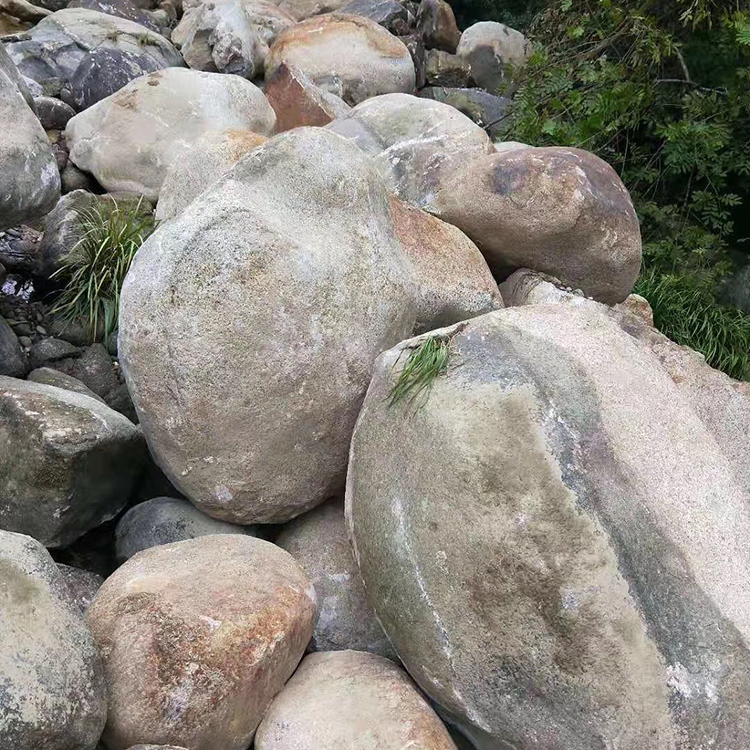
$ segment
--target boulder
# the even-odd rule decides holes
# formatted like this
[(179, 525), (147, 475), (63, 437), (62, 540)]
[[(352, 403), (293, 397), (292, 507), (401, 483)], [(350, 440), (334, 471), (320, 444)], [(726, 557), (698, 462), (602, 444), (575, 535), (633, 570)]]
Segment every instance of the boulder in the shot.
[(103, 739), (109, 750), (124, 750), (139, 742), (174, 744), (197, 750), (246, 750), (267, 706), (296, 668), (311, 634), (316, 611), (315, 594), (309, 581), (288, 553), (267, 542), (244, 535), (212, 535), (147, 549), (134, 556), (104, 582), (88, 611), (88, 623), (104, 661), (109, 693), (109, 711)]
[(503, 299), (486, 262), (475, 244), (458, 229), (395, 197), (391, 197), (391, 211), (397, 236), (414, 266), (417, 291), (417, 330), (425, 331), (465, 320), (503, 307)]
[(114, 367), (112, 359), (104, 345), (100, 343), (96, 343), (85, 348), (79, 355), (54, 362), (54, 368), (81, 381), (87, 387), (106, 401), (110, 393), (118, 388), (121, 384)]
[(492, 92), (507, 91), (512, 80), (514, 72), (524, 67), (532, 53), (532, 47), (523, 34), (501, 23), (490, 21), (482, 21), (472, 25), (462, 33), (455, 53), (471, 65), (472, 75), (478, 86)]
[(107, 711), (107, 698), (102, 666), (90, 634), (78, 609), (70, 600), (66, 585), (49, 553), (36, 541), (25, 535), (0, 531), (0, 568), (2, 580), (0, 591), (0, 681), (2, 685), (2, 701), (0, 705), (0, 746), (9, 750), (55, 750), (63, 748), (94, 750), (105, 722)]
[(342, 490), (350, 435), (377, 353), (412, 330), (415, 317), (410, 264), (394, 235), (387, 190), (371, 161), (353, 144), (321, 128), (301, 128), (277, 136), (243, 160), (172, 220), (161, 225), (139, 250), (121, 291), (119, 352), (123, 371), (154, 457), (169, 479), (201, 510), (218, 519), (244, 524), (286, 521)]
[(485, 130), (492, 139), (506, 130), (505, 119), (512, 100), (506, 97), (498, 96), (477, 88), (469, 88), (438, 86), (429, 86), (419, 91), (419, 96), (442, 102), (456, 108)]
[(316, 86), (308, 76), (291, 64), (281, 63), (265, 84), (264, 92), (277, 117), (277, 133), (303, 126), (323, 126), (335, 119), (348, 113), (350, 108), (341, 98)]
[(35, 111), (34, 97), (30, 90), (26, 79), (19, 72), (5, 48), (5, 43), (0, 44), (0, 75), (4, 74), (16, 87), (32, 110)]
[(424, 70), (426, 83), (430, 86), (451, 87), (468, 87), (472, 82), (470, 65), (462, 58), (442, 50), (433, 49), (426, 52)]
[(215, 72), (233, 73), (251, 79), (262, 77), (269, 47), (278, 34), (295, 23), (294, 19), (275, 5), (263, 0), (211, 0), (211, 2), (203, 2), (187, 11), (172, 34), (172, 41), (179, 47), (188, 66), (194, 69)]
[[(167, 39), (134, 21), (84, 8), (66, 8), (56, 12), (42, 20), (27, 33), (5, 44), (7, 51), (22, 74), (42, 84), (55, 80), (57, 89), (68, 86), (79, 65), (91, 51), (97, 49), (117, 50), (141, 57), (146, 55), (156, 69), (185, 65), (181, 57)], [(111, 74), (112, 69), (108, 67), (106, 73)], [(53, 90), (47, 95), (57, 95)]]
[(57, 563), (58, 572), (63, 580), (69, 591), (71, 599), (80, 610), (82, 614), (85, 613), (98, 590), (104, 582), (104, 578), (97, 574), (87, 570), (59, 563)]
[(317, 653), (305, 657), (296, 673), (272, 703), (259, 728), (255, 743), (255, 750), (370, 750), (403, 750), (407, 748), (438, 750), (457, 750), (446, 728), (405, 672), (386, 658), (354, 650), (331, 653)]
[(144, 453), (142, 436), (130, 421), (93, 398), (49, 385), (0, 377), (0, 528), (28, 534), (49, 547), (66, 546), (88, 530), (115, 516), (126, 503), (139, 475)]
[(405, 6), (397, 0), (351, 0), (339, 9), (340, 13), (365, 17), (394, 33), (402, 27), (408, 28), (409, 20), (414, 20)]
[(150, 200), (156, 200), (168, 166), (174, 158), (182, 156), (187, 148), (207, 131), (228, 129), (248, 129), (261, 134), (272, 133), (276, 116), (259, 88), (238, 76), (227, 76), (178, 68), (170, 68), (137, 78), (116, 93), (73, 118), (66, 127), (66, 137), (71, 149), (70, 158), (79, 168), (93, 173), (99, 183), (111, 191), (123, 190), (145, 195)]
[(277, 5), (296, 20), (301, 21), (313, 16), (317, 16), (337, 11), (349, 0), (277, 0), (273, 0)]
[(130, 0), (69, 0), (67, 8), (83, 8), (130, 20), (156, 33), (161, 33), (159, 26), (155, 23), (150, 14), (133, 4)]
[(371, 99), (353, 108), (349, 114), (329, 124), (327, 129), (354, 140), (364, 151), (372, 156), (377, 167), (398, 197), (421, 208), (429, 207), (443, 184), (451, 175), (470, 161), (493, 152), (492, 144), (486, 133), (458, 111), (448, 105), (404, 94), (390, 94)]
[(118, 522), (115, 534), (116, 538), (116, 556), (119, 561), (125, 561), (142, 550), (157, 546), (214, 534), (253, 534), (252, 527), (239, 526), (216, 520), (204, 514), (186, 500), (167, 497), (157, 497), (137, 505), (126, 512)]
[(266, 79), (270, 78), (282, 63), (294, 65), (301, 70), (317, 85), (343, 99), (348, 105), (355, 105), (374, 96), (396, 92), (412, 93), (415, 86), (415, 70), (409, 51), (402, 42), (376, 23), (361, 16), (333, 13), (306, 20), (282, 32), (271, 47), (266, 63)]
[(36, 5), (26, 0), (0, 0), (0, 12), (7, 17), (10, 16), (21, 21), (32, 23), (36, 23), (45, 17), (51, 14), (51, 11)]
[(478, 245), (496, 276), (507, 276), (518, 268), (530, 268), (559, 278), (562, 282), (608, 304), (620, 302), (628, 296), (639, 273), (641, 258), (641, 240), (638, 220), (627, 190), (613, 169), (595, 155), (578, 149), (554, 148), (517, 148), (477, 159), (456, 171), (443, 184), (433, 204), (433, 213), (459, 227)]
[(160, 192), (155, 216), (158, 221), (163, 221), (178, 214), (208, 187), (226, 173), (241, 159), (266, 141), (266, 137), (248, 130), (224, 129), (225, 130), (208, 131), (194, 142), (187, 153), (179, 153), (167, 169)]
[(29, 220), (42, 216), (53, 207), (60, 195), (60, 178), (56, 162), (43, 128), (19, 87), (18, 74), (9, 60), (3, 56), (0, 60), (0, 165), (0, 229), (13, 227), (25, 220)]
[(496, 152), (500, 153), (513, 150), (520, 149), (528, 149), (533, 147), (522, 142), (512, 141), (495, 141), (493, 144)]
[(381, 356), (353, 438), (347, 486), (347, 514), (369, 600), (410, 674), (481, 750), (510, 746), (574, 750), (613, 746), (628, 750), (672, 750), (713, 746), (744, 747), (750, 739), (750, 710), (744, 698), (750, 685), (750, 660), (746, 640), (750, 626), (750, 552), (744, 542), (750, 530), (750, 497), (737, 478), (730, 458), (655, 356), (598, 305), (588, 307), (550, 304), (500, 310), (440, 332), (452, 351), (448, 371), (436, 377), (416, 413), (404, 404), (389, 405), (388, 393), (418, 340), (406, 341)]
[(34, 382), (68, 390), (88, 396), (105, 404), (104, 400), (92, 391), (82, 382), (76, 378), (49, 367), (43, 367), (32, 370), (27, 377), (27, 380)]
[(452, 8), (445, 0), (422, 0), (419, 5), (417, 16), (417, 31), (426, 48), (442, 50), (452, 54), (455, 53), (461, 37)]
[(394, 652), (365, 597), (365, 592), (360, 573), (353, 555), (345, 523), (342, 501), (334, 499), (284, 525), (275, 543), (289, 552), (305, 571), (315, 588), (319, 607), (319, 613), (308, 651), (340, 651), (350, 649), (369, 652), (397, 660)]
[(36, 369), (63, 359), (70, 357), (76, 357), (81, 354), (81, 350), (68, 342), (63, 340), (50, 337), (46, 337), (38, 340), (31, 346), (28, 353), (29, 363), (29, 367)]
[(51, 97), (41, 96), (34, 100), (37, 117), (45, 130), (64, 130), (69, 120), (75, 115), (75, 111), (68, 105), (58, 99)]
[(28, 365), (18, 338), (11, 327), (2, 316), (0, 318), (0, 376), (7, 376), (17, 378), (22, 378), (28, 370)]

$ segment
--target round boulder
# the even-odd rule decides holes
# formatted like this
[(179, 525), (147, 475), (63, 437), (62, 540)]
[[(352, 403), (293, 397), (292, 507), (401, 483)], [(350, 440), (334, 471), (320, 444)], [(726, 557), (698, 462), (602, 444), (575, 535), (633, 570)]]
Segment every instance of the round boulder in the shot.
[(167, 169), (161, 188), (155, 216), (158, 221), (166, 220), (179, 213), (196, 197), (224, 174), (242, 158), (267, 140), (266, 136), (260, 135), (249, 130), (224, 129), (206, 132), (192, 144), (186, 153), (178, 153)]
[(229, 129), (248, 130), (269, 135), (276, 125), (274, 112), (260, 90), (250, 82), (238, 76), (202, 72), (180, 68), (168, 68), (136, 79), (115, 94), (99, 102), (70, 120), (65, 132), (71, 159), (79, 168), (93, 173), (99, 183), (110, 191), (129, 191), (144, 195), (150, 200), (156, 201), (167, 169), (174, 158), (184, 158), (185, 151), (202, 135), (208, 131)]
[(119, 350), (123, 371), (154, 457), (173, 484), (201, 510), (216, 518), (242, 524), (283, 522), (342, 492), (350, 437), (376, 355), (412, 331), (415, 315), (411, 265), (394, 233), (386, 187), (369, 158), (353, 144), (321, 128), (300, 128), (274, 138), (246, 157), (177, 216), (160, 226), (140, 249), (122, 287)]
[(370, 750), (374, 748), (381, 750), (455, 750), (455, 746), (442, 722), (404, 671), (389, 660), (372, 654), (355, 651), (310, 654), (304, 659), (296, 673), (270, 706), (258, 730), (254, 750)]
[(417, 411), (404, 402), (391, 405), (389, 397), (409, 358), (429, 335), (403, 342), (380, 357), (352, 441), (347, 492), (347, 515), (368, 598), (410, 674), (479, 748), (668, 750), (750, 746), (750, 648), (750, 493), (734, 470), (731, 455), (651, 351), (623, 329), (609, 309), (591, 302), (584, 306), (549, 304), (504, 309), (439, 332), (450, 356), (447, 371), (436, 376)]
[(107, 716), (107, 696), (102, 664), (84, 620), (54, 562), (42, 545), (25, 535), (0, 530), (0, 711), (0, 747), (15, 750), (56, 750), (63, 748), (95, 750)]
[(109, 750), (124, 750), (137, 743), (175, 744), (197, 750), (246, 750), (269, 703), (296, 668), (310, 637), (316, 610), (315, 596), (310, 582), (288, 553), (269, 543), (245, 535), (213, 535), (151, 548), (134, 556), (105, 581), (88, 611), (88, 623), (104, 662), (109, 694), (109, 710), (103, 739)]
[(639, 223), (628, 192), (616, 173), (608, 164), (589, 152), (571, 148), (552, 147), (548, 148), (516, 148), (477, 159), (454, 173), (443, 185), (434, 203), (434, 213), (462, 230), (478, 245), (496, 275), (506, 276), (519, 268), (527, 268), (548, 274), (598, 300), (610, 304), (622, 302), (630, 293), (640, 270), (641, 242)]
[(410, 53), (404, 44), (380, 25), (364, 17), (337, 13), (310, 18), (283, 31), (272, 45), (266, 63), (266, 78), (270, 78), (278, 66), (284, 63), (296, 66), (318, 86), (340, 97), (348, 104), (352, 106), (377, 95), (395, 92), (411, 93), (415, 86), (415, 69)]
[(178, 541), (182, 541), (212, 534), (245, 534), (252, 533), (252, 529), (220, 521), (207, 516), (185, 500), (166, 497), (158, 497), (139, 504), (127, 511), (119, 521), (115, 533), (117, 559), (121, 561), (127, 560), (141, 550)]
[(325, 127), (330, 130), (355, 141), (364, 151), (372, 156), (379, 170), (398, 197), (421, 208), (429, 208), (441, 187), (452, 174), (464, 167), (466, 163), (493, 152), (492, 141), (481, 128), (452, 106), (437, 101), (396, 93), (372, 98), (355, 107), (346, 115), (335, 120)]
[(352, 552), (344, 517), (343, 501), (333, 500), (285, 524), (275, 543), (291, 554), (303, 568), (315, 587), (319, 605), (319, 615), (308, 650), (313, 651), (338, 651), (350, 649), (375, 653), (397, 660), (396, 656), (365, 597), (365, 592), (360, 573)]

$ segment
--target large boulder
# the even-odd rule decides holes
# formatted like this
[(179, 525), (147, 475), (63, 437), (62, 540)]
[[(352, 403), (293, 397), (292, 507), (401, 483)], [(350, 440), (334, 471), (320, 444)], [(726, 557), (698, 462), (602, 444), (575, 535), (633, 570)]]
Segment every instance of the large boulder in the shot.
[(15, 64), (9, 55), (5, 47), (5, 43), (0, 44), (0, 75), (4, 74), (16, 87), (32, 110), (35, 110), (35, 106), (34, 97), (29, 89), (26, 79), (19, 72)]
[(378, 353), (411, 331), (415, 317), (410, 265), (393, 230), (386, 187), (369, 159), (353, 144), (321, 128), (302, 128), (277, 136), (242, 161), (178, 215), (158, 228), (140, 249), (122, 288), (119, 350), (122, 368), (154, 457), (174, 485), (200, 509), (217, 518), (243, 524), (286, 521), (342, 491), (351, 432)]
[(6, 376), (18, 378), (22, 378), (28, 371), (28, 365), (22, 348), (18, 338), (11, 327), (2, 316), (0, 319), (0, 376)]
[(160, 221), (166, 220), (179, 213), (207, 188), (227, 172), (243, 157), (265, 142), (268, 138), (248, 130), (224, 129), (207, 132), (195, 141), (186, 153), (178, 153), (169, 166), (164, 177), (155, 214), (156, 219)]
[(127, 19), (132, 21), (156, 33), (160, 33), (160, 29), (149, 13), (145, 12), (129, 0), (69, 0), (66, 7), (71, 8), (84, 8)]
[(474, 24), (466, 29), (461, 35), (457, 48), (456, 53), (470, 64), (473, 78), (479, 86), (491, 92), (507, 90), (508, 84), (512, 80), (514, 72), (524, 67), (532, 52), (531, 45), (523, 34), (501, 23), (490, 21), (483, 21)]
[(354, 140), (363, 150), (374, 158), (375, 163), (397, 196), (421, 208), (429, 208), (443, 185), (457, 170), (462, 170), (466, 163), (493, 152), (492, 142), (483, 130), (453, 107), (442, 103), (405, 94), (390, 94), (370, 99), (353, 108), (349, 114), (330, 123), (326, 128)]
[(0, 377), (0, 528), (30, 535), (49, 547), (65, 546), (90, 529), (115, 516), (127, 502), (139, 476), (144, 455), (143, 440), (138, 430), (129, 420), (93, 398), (49, 385)]
[(12, 227), (23, 221), (40, 217), (52, 209), (60, 194), (60, 178), (56, 161), (43, 128), (24, 96), (25, 87), (21, 88), (18, 72), (3, 50), (0, 60), (0, 166), (0, 229)]
[(518, 268), (528, 268), (549, 274), (599, 300), (611, 304), (622, 302), (631, 291), (640, 269), (641, 241), (638, 220), (628, 192), (613, 169), (595, 155), (578, 149), (553, 147), (549, 148), (515, 148), (479, 158), (453, 173), (444, 183), (432, 206), (435, 214), (463, 230), (479, 246), (495, 275), (506, 276)]
[(289, 554), (270, 543), (243, 535), (213, 535), (151, 548), (136, 555), (106, 580), (88, 610), (88, 623), (104, 661), (109, 695), (109, 710), (103, 739), (109, 750), (124, 750), (139, 742), (179, 745), (196, 750), (246, 750), (265, 709), (295, 669), (309, 640), (316, 611), (315, 595), (310, 582)]
[(406, 341), (381, 356), (353, 438), (347, 488), (347, 512), (369, 600), (410, 674), (482, 750), (511, 746), (574, 750), (613, 746), (627, 750), (746, 746), (750, 740), (750, 655), (745, 641), (750, 633), (749, 494), (737, 479), (729, 456), (654, 356), (601, 309), (555, 304), (505, 309), (439, 332), (452, 354), (447, 371), (437, 376), (417, 412), (404, 403), (388, 406), (390, 390), (418, 341)]
[(152, 547), (214, 534), (245, 534), (252, 533), (252, 527), (240, 526), (217, 520), (205, 515), (186, 500), (167, 497), (157, 497), (137, 505), (126, 512), (117, 524), (115, 535), (116, 539), (116, 555), (118, 560), (123, 561), (130, 558), (138, 552)]
[(179, 47), (186, 62), (193, 69), (215, 72), (233, 73), (251, 79), (262, 77), (269, 47), (280, 32), (295, 23), (294, 19), (275, 5), (264, 0), (211, 0), (211, 2), (203, 2), (188, 10), (172, 33), (172, 41)]
[(25, 535), (0, 531), (0, 717), (0, 747), (15, 750), (94, 750), (104, 726), (107, 713), (107, 696), (102, 665), (81, 613), (70, 599), (66, 585), (50, 555), (41, 544)]
[(417, 331), (429, 330), (471, 318), (504, 307), (501, 294), (486, 262), (475, 244), (457, 228), (393, 196), (391, 196), (391, 210), (396, 234), (414, 265), (417, 290)]
[(171, 68), (137, 78), (118, 92), (73, 118), (66, 127), (66, 138), (70, 147), (70, 158), (79, 168), (93, 173), (99, 183), (111, 191), (129, 191), (145, 195), (149, 200), (156, 200), (167, 169), (174, 158), (184, 158), (184, 152), (202, 135), (211, 130), (233, 129), (250, 130), (263, 134), (271, 134), (275, 124), (275, 115), (259, 88), (238, 76), (227, 76), (177, 68)]
[(453, 106), (482, 128), (493, 138), (507, 131), (507, 118), (512, 100), (506, 97), (495, 95), (478, 88), (452, 87), (438, 85), (425, 87), (419, 92), (419, 96), (432, 99)]
[(444, 0), (420, 0), (417, 16), (417, 30), (425, 46), (429, 49), (438, 49), (450, 53), (455, 53), (462, 34), (458, 29), (452, 7)]
[(116, 50), (139, 56), (146, 55), (157, 69), (185, 65), (175, 48), (162, 36), (133, 21), (86, 8), (66, 8), (56, 12), (42, 20), (27, 33), (5, 43), (6, 49), (22, 74), (40, 83), (56, 81), (59, 88), (68, 86), (76, 70), (90, 52), (96, 49)]
[(271, 705), (259, 728), (255, 743), (255, 750), (379, 750), (404, 750), (408, 748), (431, 750), (455, 750), (455, 746), (442, 722), (404, 671), (387, 659), (372, 654), (355, 651), (311, 654), (304, 659), (296, 673)]
[(396, 660), (393, 650), (367, 601), (360, 573), (352, 552), (344, 517), (343, 501), (334, 499), (286, 524), (276, 539), (276, 544), (289, 552), (306, 572), (316, 591), (319, 607), (319, 614), (308, 649), (312, 651), (340, 651), (349, 649), (374, 653)]
[(276, 69), (283, 63), (294, 65), (305, 73), (316, 85), (342, 98), (347, 104), (355, 105), (366, 99), (383, 94), (398, 92), (412, 93), (415, 86), (415, 69), (409, 50), (402, 42), (376, 23), (364, 17), (337, 13), (332, 13), (303, 21), (282, 32), (271, 47), (266, 63), (266, 77), (270, 78)]

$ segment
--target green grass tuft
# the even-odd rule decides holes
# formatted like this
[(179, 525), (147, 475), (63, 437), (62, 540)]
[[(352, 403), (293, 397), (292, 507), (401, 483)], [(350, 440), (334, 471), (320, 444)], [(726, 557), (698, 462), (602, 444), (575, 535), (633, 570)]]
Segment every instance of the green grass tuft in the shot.
[(62, 267), (52, 275), (63, 283), (63, 289), (52, 310), (65, 320), (83, 323), (91, 340), (96, 341), (100, 334), (105, 344), (117, 328), (120, 292), (124, 280), (136, 252), (155, 227), (153, 216), (145, 211), (140, 202), (123, 207), (113, 201), (80, 212), (84, 234), (63, 260)]
[(735, 308), (717, 304), (711, 283), (702, 282), (697, 277), (669, 274), (663, 275), (647, 270), (638, 281), (634, 290), (648, 300), (654, 312), (654, 324), (663, 333), (677, 343), (695, 349), (704, 355), (708, 364), (739, 380), (750, 380), (750, 316)]
[(451, 353), (450, 339), (439, 336), (429, 336), (419, 346), (412, 350), (406, 363), (389, 393), (389, 407), (406, 400), (410, 406), (422, 394), (426, 399), (435, 379), (447, 371)]

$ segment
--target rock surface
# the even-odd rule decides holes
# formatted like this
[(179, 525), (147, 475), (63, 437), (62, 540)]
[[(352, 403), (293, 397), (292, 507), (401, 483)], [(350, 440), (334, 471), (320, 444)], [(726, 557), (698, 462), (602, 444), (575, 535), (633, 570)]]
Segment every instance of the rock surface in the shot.
[(267, 706), (296, 668), (310, 637), (315, 616), (315, 599), (311, 584), (290, 555), (270, 543), (242, 535), (213, 535), (144, 550), (120, 567), (103, 585), (88, 611), (88, 622), (104, 662), (109, 694), (109, 711), (103, 739), (109, 750), (124, 750), (139, 742), (171, 743), (197, 750), (246, 750)]
[(491, 141), (484, 131), (455, 109), (445, 104), (404, 94), (390, 94), (370, 99), (353, 108), (349, 114), (330, 123), (326, 128), (354, 140), (364, 151), (372, 156), (378, 168), (398, 197), (421, 208), (429, 208), (443, 184), (468, 162), (493, 151)]
[(271, 47), (266, 63), (266, 78), (270, 78), (281, 64), (293, 65), (300, 69), (317, 85), (353, 106), (371, 97), (396, 92), (412, 93), (415, 85), (415, 69), (410, 53), (402, 42), (376, 23), (364, 17), (335, 13), (308, 19), (282, 32)]
[(417, 15), (417, 29), (427, 49), (438, 49), (451, 53), (455, 53), (462, 34), (458, 29), (452, 7), (444, 0), (421, 0)]
[(271, 705), (258, 730), (255, 745), (256, 750), (369, 750), (374, 747), (380, 750), (455, 750), (455, 746), (442, 722), (404, 671), (387, 659), (372, 654), (354, 651), (332, 652), (306, 656), (298, 670)]
[(340, 651), (349, 649), (373, 653), (396, 660), (395, 654), (365, 597), (365, 593), (358, 567), (353, 555), (344, 519), (343, 502), (334, 499), (286, 524), (275, 543), (290, 553), (306, 572), (316, 591), (319, 608), (319, 614), (308, 650), (313, 651)]
[(0, 746), (9, 750), (43, 750), (55, 748), (74, 748), (78, 750), (94, 750), (105, 722), (107, 710), (107, 698), (102, 666), (90, 634), (79, 611), (70, 601), (66, 585), (50, 555), (41, 544), (25, 535), (0, 531), (0, 690)]
[(25, 98), (19, 83), (18, 73), (3, 52), (3, 56), (0, 60), (0, 168), (0, 230), (43, 215), (53, 207), (60, 195), (60, 179), (56, 162), (43, 128)]
[(395, 197), (391, 197), (391, 209), (396, 235), (409, 256), (415, 269), (415, 282), (418, 290), (417, 315), (417, 331), (424, 331), (459, 322), (503, 307), (503, 299), (484, 258), (476, 246), (458, 229)]
[(503, 128), (508, 110), (512, 100), (506, 97), (495, 95), (477, 88), (448, 87), (444, 86), (429, 86), (419, 91), (419, 96), (432, 99), (453, 106), (485, 130), (493, 138), (499, 133), (504, 132)]
[(104, 578), (97, 574), (87, 570), (59, 563), (57, 565), (58, 571), (69, 591), (71, 599), (80, 610), (82, 614), (87, 610), (96, 593), (104, 582)]
[(143, 441), (136, 427), (126, 418), (94, 399), (56, 387), (0, 376), (0, 528), (28, 534), (49, 547), (65, 546), (89, 529), (116, 515), (127, 501), (140, 472), (143, 456)]
[(166, 497), (157, 497), (137, 505), (126, 512), (117, 524), (116, 535), (116, 555), (118, 560), (125, 561), (142, 550), (157, 546), (214, 534), (252, 534), (252, 528), (222, 522), (205, 515), (186, 500)]
[(13, 330), (4, 318), (0, 317), (0, 376), (6, 376), (20, 378), (24, 376), (28, 370), (28, 366), (20, 343), (16, 335)]
[(247, 129), (262, 134), (272, 133), (276, 116), (261, 91), (251, 83), (239, 77), (174, 68), (170, 68), (138, 78), (116, 93), (73, 118), (66, 127), (66, 137), (70, 146), (70, 158), (79, 168), (93, 173), (99, 183), (108, 190), (135, 192), (155, 201), (169, 164), (207, 131), (227, 129)]
[(71, 8), (85, 8), (132, 21), (156, 33), (160, 33), (160, 28), (149, 14), (128, 0), (69, 0), (66, 7)]
[(323, 129), (302, 128), (277, 136), (242, 161), (172, 220), (162, 225), (139, 250), (121, 292), (119, 353), (128, 385), (154, 457), (176, 487), (204, 512), (219, 519), (245, 524), (285, 521), (320, 503), (342, 489), (350, 434), (378, 352), (407, 335), (414, 323), (412, 269), (394, 234), (386, 188), (371, 162), (356, 146)]
[(575, 148), (516, 148), (477, 159), (454, 173), (445, 182), (433, 205), (435, 214), (463, 230), (479, 246), (495, 275), (506, 276), (518, 268), (528, 268), (554, 276), (564, 283), (608, 304), (622, 302), (631, 291), (640, 269), (641, 241), (638, 220), (628, 192), (613, 169), (593, 154)]
[(187, 153), (178, 153), (167, 169), (160, 192), (155, 216), (158, 221), (163, 221), (177, 215), (199, 195), (229, 170), (242, 158), (265, 142), (267, 138), (249, 130), (226, 129), (206, 132), (192, 144)]
[(601, 309), (544, 305), (502, 310), (471, 321), (453, 336), (454, 365), (435, 381), (423, 408), (410, 416), (404, 406), (389, 407), (386, 399), (402, 344), (380, 357), (353, 439), (347, 490), (347, 512), (368, 596), (402, 660), (416, 680), (482, 750), (510, 745), (575, 750), (610, 745), (651, 750), (746, 745), (750, 737), (750, 712), (744, 697), (750, 685), (750, 657), (745, 641), (750, 630), (748, 536), (750, 521), (747, 490), (737, 480), (731, 461), (656, 358)]

